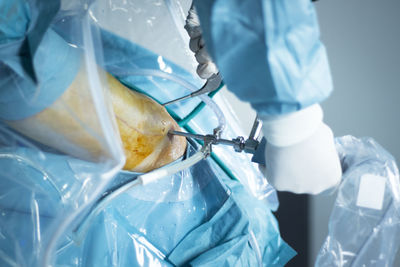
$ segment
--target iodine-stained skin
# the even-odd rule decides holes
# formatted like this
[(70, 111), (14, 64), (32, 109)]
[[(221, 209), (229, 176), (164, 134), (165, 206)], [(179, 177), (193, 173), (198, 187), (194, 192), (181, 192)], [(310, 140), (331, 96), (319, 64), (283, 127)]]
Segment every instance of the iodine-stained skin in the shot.
[(162, 166), (172, 162), (182, 156), (186, 148), (186, 139), (181, 137), (168, 135), (169, 130), (179, 130), (180, 128), (168, 113), (165, 108), (148, 97), (127, 88), (111, 75), (107, 74), (107, 78), (111, 93), (112, 102), (115, 115), (127, 160), (123, 169), (145, 172)]
[[(186, 148), (186, 142), (185, 138), (167, 135), (170, 129), (179, 130), (179, 127), (163, 107), (151, 99), (124, 86), (117, 79), (101, 70), (99, 70), (103, 78), (102, 83), (104, 87), (105, 96), (110, 98), (107, 102), (112, 104), (113, 109), (126, 158), (124, 169), (140, 172), (146, 172), (172, 162), (182, 156)], [(100, 118), (95, 106), (85, 66), (81, 64), (80, 70), (66, 91), (50, 106), (37, 114), (21, 120), (13, 121), (8, 123), (11, 127), (38, 142), (79, 158), (97, 162), (110, 157), (101, 125)], [(111, 111), (111, 107), (107, 108)]]

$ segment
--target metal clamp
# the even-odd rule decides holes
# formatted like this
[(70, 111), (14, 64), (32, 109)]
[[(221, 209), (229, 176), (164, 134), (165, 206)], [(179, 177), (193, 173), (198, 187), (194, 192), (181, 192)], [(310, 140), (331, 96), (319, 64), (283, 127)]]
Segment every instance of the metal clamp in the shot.
[(248, 139), (246, 139), (242, 136), (239, 136), (231, 140), (221, 138), (217, 133), (205, 135), (195, 134), (177, 131), (170, 131), (169, 134), (182, 136), (199, 140), (202, 140), (204, 143), (203, 149), (210, 154), (212, 150), (212, 145), (217, 145), (219, 144), (231, 146), (234, 148), (235, 152), (243, 152), (254, 154), (256, 151), (260, 142), (259, 140), (262, 124), (261, 120), (256, 117)]

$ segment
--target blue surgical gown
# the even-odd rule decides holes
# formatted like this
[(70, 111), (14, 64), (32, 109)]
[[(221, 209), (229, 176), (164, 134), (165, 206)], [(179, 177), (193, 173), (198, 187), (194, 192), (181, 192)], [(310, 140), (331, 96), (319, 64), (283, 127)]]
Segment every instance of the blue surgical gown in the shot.
[[(280, 237), (278, 226), (267, 202), (257, 200), (236, 181), (232, 181), (212, 160), (208, 159), (187, 170), (144, 187), (134, 188), (110, 202), (80, 236), (76, 231), (104, 196), (126, 182), (135, 178), (138, 174), (121, 171), (112, 180), (106, 192), (98, 196), (96, 202), (85, 208), (72, 226), (64, 231), (52, 257), (56, 266), (166, 266), (213, 266), (223, 264), (229, 266), (254, 266), (260, 258), (266, 266), (283, 266), (295, 253)], [(0, 125), (1, 140), (0, 161), (0, 265), (35, 266), (39, 263), (57, 226), (74, 211), (74, 197), (85, 188), (85, 183), (100, 167), (93, 163), (82, 161), (36, 144), (42, 151), (19, 140), (12, 140), (4, 133), (6, 126)], [(68, 87), (74, 78), (81, 61), (82, 49), (67, 44), (68, 30), (45, 23), (36, 23), (42, 19), (50, 22), (55, 12), (44, 13), (46, 1), (12, 1), (0, 0), (0, 43), (2, 56), (0, 67), (1, 102), (0, 115), (2, 119), (17, 120), (32, 116), (52, 104)], [(158, 56), (143, 48), (102, 30), (104, 62), (98, 62), (111, 72), (118, 66), (123, 69), (135, 65), (140, 68), (156, 67), (150, 62), (157, 62)], [(139, 84), (146, 89), (146, 80), (125, 76), (120, 80), (132, 89)], [(163, 85), (160, 90), (179, 92), (179, 87), (161, 79)], [(167, 63), (176, 72), (190, 80), (190, 75), (171, 63)], [(38, 45), (23, 46), (25, 42)], [(194, 153), (189, 149), (187, 153)]]
[(237, 0), (228, 1), (208, 0), (195, 0), (194, 2), (199, 16), (207, 48), (217, 65), (229, 90), (236, 94), (239, 99), (250, 103), (259, 115), (278, 115), (296, 111), (322, 101), (328, 97), (333, 89), (326, 51), (320, 40), (318, 23), (315, 8), (310, 0), (249, 0), (245, 1)]

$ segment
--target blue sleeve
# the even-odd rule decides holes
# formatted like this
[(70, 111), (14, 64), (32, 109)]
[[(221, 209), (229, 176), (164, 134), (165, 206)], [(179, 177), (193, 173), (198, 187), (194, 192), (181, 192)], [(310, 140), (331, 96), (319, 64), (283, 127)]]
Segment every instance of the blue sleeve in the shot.
[(218, 67), (229, 90), (235, 93), (241, 100), (250, 102), (253, 108), (261, 115), (275, 115), (293, 112), (322, 101), (328, 97), (332, 90), (331, 76), (325, 49), (319, 38), (319, 29), (315, 9), (310, 0), (235, 0), (229, 1), (207, 0), (195, 1), (195, 6), (199, 15), (207, 48), (216, 62)]
[(50, 28), (50, 22), (55, 15), (59, 6), (52, 3), (60, 1), (28, 0), (0, 0), (0, 119), (7, 120), (19, 120), (36, 114), (52, 104), (68, 87), (73, 80), (80, 66), (80, 53), (78, 49), (71, 46), (59, 35)]

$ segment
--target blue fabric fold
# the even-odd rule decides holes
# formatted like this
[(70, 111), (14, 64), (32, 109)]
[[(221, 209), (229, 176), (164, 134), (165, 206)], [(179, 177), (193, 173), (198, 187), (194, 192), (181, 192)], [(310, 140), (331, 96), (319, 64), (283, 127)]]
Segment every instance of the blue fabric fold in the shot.
[(81, 51), (71, 46), (58, 34), (50, 28), (50, 22), (58, 10), (59, 6), (59, 0), (50, 1), (36, 0), (27, 1), (21, 0), (14, 1), (0, 0), (0, 119), (7, 120), (20, 120), (36, 114), (49, 106), (62, 95), (71, 83), (80, 67), (81, 61)]
[[(84, 235), (81, 243), (75, 244), (71, 239), (74, 229), (67, 231), (56, 255), (56, 265), (81, 266), (141, 266), (149, 264), (157, 264), (161, 266), (203, 266), (223, 263), (229, 266), (254, 266), (257, 262), (254, 249), (249, 242), (250, 230), (255, 234), (264, 262), (268, 266), (282, 266), (295, 254), (280, 237), (276, 221), (265, 202), (252, 198), (239, 182), (230, 180), (210, 159), (201, 162), (188, 170), (144, 187), (136, 187), (121, 195), (108, 204), (98, 216)], [(68, 211), (67, 207), (68, 199), (75, 190), (80, 190), (82, 186), (80, 178), (74, 175), (74, 165), (85, 165), (85, 162), (62, 155), (58, 155), (44, 152), (39, 158), (36, 150), (29, 148), (6, 149), (2, 148), (0, 155), (14, 155), (10, 157), (0, 157), (0, 166), (3, 170), (6, 166), (14, 172), (3, 173), (0, 177), (1, 184), (0, 197), (0, 213), (8, 215), (0, 220), (2, 231), (7, 238), (0, 240), (0, 250), (9, 252), (10, 257), (18, 257), (17, 251), (23, 251), (27, 262), (32, 259), (29, 254), (44, 243), (46, 239), (40, 241), (34, 233), (45, 233), (51, 230), (52, 222)], [(114, 180), (108, 190), (112, 191), (139, 174), (123, 171)], [(23, 242), (23, 247), (13, 251), (16, 242)], [(94, 163), (86, 163), (87, 168), (98, 168)], [(190, 153), (194, 152), (194, 148), (190, 148)]]
[(200, 19), (204, 37), (207, 47), (218, 67), (229, 90), (236, 94), (240, 100), (249, 102), (259, 115), (273, 115), (293, 112), (324, 100), (329, 96), (332, 90), (331, 74), (325, 49), (319, 38), (319, 28), (315, 8), (310, 0), (251, 0), (245, 1), (237, 0), (229, 1), (207, 0), (201, 0), (194, 3)]

